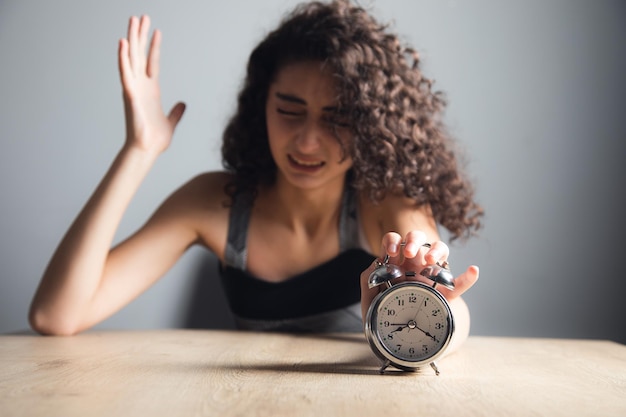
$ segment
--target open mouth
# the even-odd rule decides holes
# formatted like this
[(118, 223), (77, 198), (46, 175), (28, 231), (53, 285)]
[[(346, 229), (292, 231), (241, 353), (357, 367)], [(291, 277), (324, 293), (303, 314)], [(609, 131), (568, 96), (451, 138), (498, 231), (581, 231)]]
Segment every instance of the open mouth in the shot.
[(307, 169), (311, 170), (316, 169), (321, 167), (326, 164), (325, 163), (324, 161), (308, 161), (299, 159), (290, 154), (288, 154), (288, 158), (291, 164), (296, 167), (303, 169)]

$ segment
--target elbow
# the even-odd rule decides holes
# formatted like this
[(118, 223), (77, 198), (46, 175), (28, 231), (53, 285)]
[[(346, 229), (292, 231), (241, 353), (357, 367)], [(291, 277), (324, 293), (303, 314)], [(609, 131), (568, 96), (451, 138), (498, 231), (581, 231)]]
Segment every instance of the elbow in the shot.
[(40, 308), (32, 306), (29, 312), (28, 320), (31, 328), (36, 332), (42, 335), (55, 336), (72, 336), (77, 334), (81, 330), (75, 321), (56, 317)]

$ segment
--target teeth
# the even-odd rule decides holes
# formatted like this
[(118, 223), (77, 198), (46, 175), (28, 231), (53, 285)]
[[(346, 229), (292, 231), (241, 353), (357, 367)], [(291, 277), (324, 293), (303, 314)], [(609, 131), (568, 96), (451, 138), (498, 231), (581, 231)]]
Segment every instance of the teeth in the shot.
[(324, 163), (322, 162), (309, 162), (300, 160), (291, 155), (290, 154), (291, 159), (298, 164), (304, 166), (311, 167), (320, 166)]

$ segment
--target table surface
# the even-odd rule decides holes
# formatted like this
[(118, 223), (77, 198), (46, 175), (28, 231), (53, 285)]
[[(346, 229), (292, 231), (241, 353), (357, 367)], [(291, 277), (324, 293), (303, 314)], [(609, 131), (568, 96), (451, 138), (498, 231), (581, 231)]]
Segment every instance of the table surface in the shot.
[(33, 335), (0, 335), (0, 416), (123, 416), (127, 415), (174, 416), (218, 415), (223, 416), (325, 416), (433, 416), (626, 416), (626, 346), (614, 342), (587, 340), (471, 337), (461, 349), (438, 362), (440, 375), (436, 376), (430, 366), (411, 374), (390, 369), (379, 375), (379, 363), (361, 334), (301, 335), (203, 330), (156, 330), (152, 331), (94, 331), (71, 337), (44, 337)]

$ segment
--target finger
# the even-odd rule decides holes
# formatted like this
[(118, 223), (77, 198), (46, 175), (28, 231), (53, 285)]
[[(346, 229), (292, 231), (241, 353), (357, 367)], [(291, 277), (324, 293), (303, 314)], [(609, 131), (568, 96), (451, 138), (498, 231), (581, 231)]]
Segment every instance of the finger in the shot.
[(383, 237), (381, 247), (381, 253), (383, 258), (386, 255), (388, 255), (392, 258), (399, 256), (401, 251), (401, 237), (398, 233), (394, 232), (387, 232)]
[(138, 58), (139, 51), (138, 38), (139, 22), (136, 16), (132, 16), (129, 21), (128, 34), (127, 38), (129, 45), (129, 52), (130, 64), (133, 70), (137, 73), (139, 65)]
[(420, 249), (423, 245), (427, 243), (427, 236), (424, 232), (420, 231), (411, 231), (405, 236), (403, 252), (404, 257), (410, 259), (416, 257)]
[(450, 290), (438, 285), (437, 289), (449, 300), (452, 300), (460, 296), (464, 293), (476, 283), (478, 279), (479, 275), (479, 270), (478, 266), (472, 265), (463, 273), (457, 277), (454, 281), (455, 286), (454, 290)]
[(182, 117), (186, 108), (185, 104), (181, 102), (179, 102), (172, 108), (168, 116), (168, 118), (172, 131), (175, 129), (178, 123)]
[(437, 241), (432, 243), (431, 247), (425, 254), (425, 260), (427, 264), (433, 264), (440, 263), (447, 260), (449, 255), (449, 248), (443, 241)]
[(120, 76), (122, 84), (125, 89), (128, 85), (132, 71), (129, 60), (129, 47), (127, 39), (120, 39), (118, 47), (118, 61)]
[(160, 30), (155, 30), (151, 41), (148, 58), (147, 69), (147, 75), (152, 78), (158, 78), (160, 68), (159, 66), (160, 56), (161, 34)]
[(150, 25), (150, 19), (148, 15), (143, 15), (140, 20), (139, 25), (138, 44), (139, 58), (145, 61), (145, 53), (148, 42), (149, 31)]

